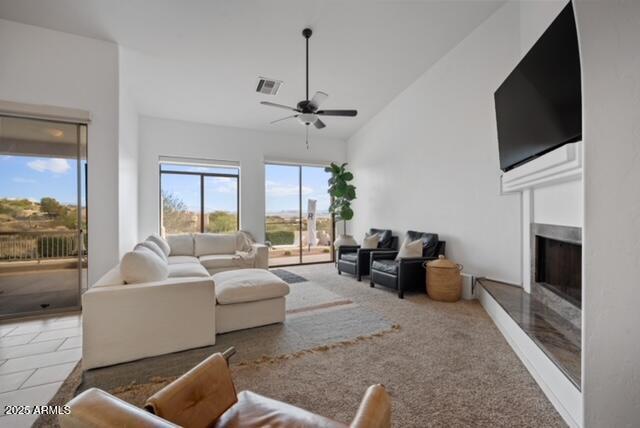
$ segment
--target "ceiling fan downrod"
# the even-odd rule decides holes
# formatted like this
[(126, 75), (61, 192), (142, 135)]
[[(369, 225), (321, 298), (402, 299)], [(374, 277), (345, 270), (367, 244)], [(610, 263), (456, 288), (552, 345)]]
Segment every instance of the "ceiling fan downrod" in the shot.
[(309, 101), (309, 38), (310, 38), (312, 34), (312, 30), (310, 28), (307, 28), (303, 29), (302, 34), (305, 37), (306, 41), (306, 101)]

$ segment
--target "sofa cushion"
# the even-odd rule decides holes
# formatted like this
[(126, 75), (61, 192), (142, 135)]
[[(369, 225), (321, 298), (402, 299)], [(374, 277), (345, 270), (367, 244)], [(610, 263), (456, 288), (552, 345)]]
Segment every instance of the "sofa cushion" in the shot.
[(171, 249), (170, 254), (172, 256), (194, 256), (194, 238), (192, 234), (180, 234), (176, 235), (167, 235), (167, 241), (169, 244)]
[(207, 269), (217, 269), (236, 266), (238, 265), (237, 261), (239, 261), (240, 257), (233, 254), (223, 254), (221, 255), (211, 255), (201, 256), (199, 259), (201, 264)]
[(178, 264), (172, 264), (168, 265), (169, 276), (170, 278), (189, 277), (209, 277), (210, 275), (204, 267), (198, 263), (182, 263)]
[(230, 304), (264, 300), (286, 296), (289, 292), (289, 286), (281, 279), (269, 271), (262, 269), (242, 269), (217, 273), (212, 276), (216, 289), (216, 299), (219, 304)]
[(161, 248), (165, 255), (165, 256), (169, 256), (171, 249), (169, 243), (162, 237), (158, 234), (154, 233), (147, 238), (147, 241), (151, 241), (153, 242)]
[(237, 238), (236, 234), (224, 234), (204, 233), (195, 235), (195, 256), (229, 254), (235, 254), (237, 247)]
[(398, 267), (398, 263), (394, 260), (386, 260), (374, 260), (371, 266), (371, 269), (393, 275), (397, 275)]
[(169, 276), (168, 266), (162, 259), (151, 250), (145, 247), (139, 247), (139, 248), (124, 255), (120, 264), (120, 273), (123, 280), (126, 284), (151, 282), (165, 280)]
[(173, 264), (192, 263), (199, 263), (199, 259), (197, 257), (193, 256), (169, 256), (168, 259), (168, 263), (169, 265)]
[(144, 247), (149, 249), (155, 253), (158, 257), (166, 263), (168, 263), (168, 260), (162, 249), (155, 243), (147, 240), (137, 244), (134, 248), (134, 251), (140, 247)]

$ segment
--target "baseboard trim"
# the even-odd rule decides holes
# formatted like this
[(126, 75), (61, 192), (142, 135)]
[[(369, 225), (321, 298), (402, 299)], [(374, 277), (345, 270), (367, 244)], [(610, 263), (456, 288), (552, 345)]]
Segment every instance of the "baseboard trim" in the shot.
[(478, 286), (476, 292), (480, 302), (495, 324), (552, 404), (567, 424), (571, 427), (582, 428), (582, 394), (566, 377), (562, 372), (529, 337), (482, 286)]

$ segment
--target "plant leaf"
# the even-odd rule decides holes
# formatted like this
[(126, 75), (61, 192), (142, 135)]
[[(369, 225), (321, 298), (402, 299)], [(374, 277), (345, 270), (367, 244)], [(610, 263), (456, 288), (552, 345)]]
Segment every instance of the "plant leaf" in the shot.
[(353, 217), (353, 211), (350, 207), (346, 206), (343, 206), (340, 212), (340, 215), (341, 219), (346, 220), (351, 220)]
[(353, 180), (354, 177), (352, 173), (347, 171), (342, 174), (341, 179), (345, 181), (349, 181)]
[(345, 191), (345, 197), (350, 200), (352, 200), (356, 198), (355, 186), (347, 186), (346, 190)]

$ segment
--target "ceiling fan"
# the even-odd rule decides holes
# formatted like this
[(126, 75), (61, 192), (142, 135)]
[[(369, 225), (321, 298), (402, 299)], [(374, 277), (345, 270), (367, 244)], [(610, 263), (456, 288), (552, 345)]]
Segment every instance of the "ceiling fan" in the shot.
[(301, 32), (306, 40), (306, 98), (298, 103), (296, 107), (292, 107), (262, 100), (261, 104), (265, 105), (289, 110), (297, 113), (271, 122), (273, 124), (285, 120), (293, 118), (297, 118), (299, 122), (307, 126), (307, 132), (309, 124), (313, 124), (316, 128), (321, 129), (326, 126), (319, 116), (342, 116), (353, 117), (357, 115), (357, 110), (319, 110), (320, 105), (329, 95), (320, 91), (315, 93), (313, 97), (309, 100), (309, 39), (312, 34), (311, 28), (306, 28)]

